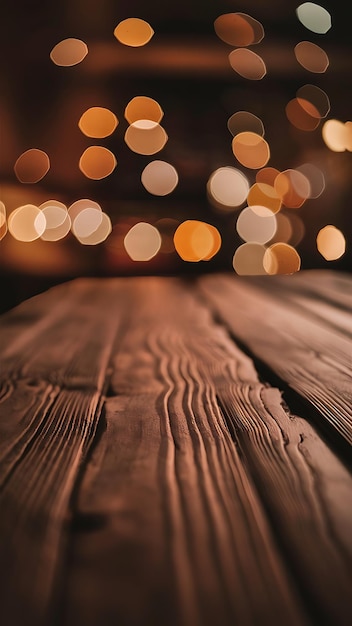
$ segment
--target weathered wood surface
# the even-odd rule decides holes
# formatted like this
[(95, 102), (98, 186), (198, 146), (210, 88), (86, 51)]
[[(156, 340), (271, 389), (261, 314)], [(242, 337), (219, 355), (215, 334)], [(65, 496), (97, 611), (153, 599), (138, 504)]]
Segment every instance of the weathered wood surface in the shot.
[[(233, 275), (206, 276), (194, 282), (175, 278), (79, 279), (47, 291), (0, 317), (0, 621), (5, 626), (205, 626), (308, 625), (348, 626), (352, 616), (352, 478), (346, 454), (351, 428), (351, 349), (348, 277), (332, 273), (303, 273), (293, 277), (242, 279)], [(311, 417), (308, 402), (298, 417), (289, 407), (283, 391), (287, 383), (311, 403), (329, 427), (334, 445)], [(262, 362), (278, 376), (276, 387), (268, 384)], [(341, 456), (333, 432), (341, 434), (345, 444)], [(256, 363), (243, 352), (244, 345), (260, 359)], [(286, 375), (297, 371), (297, 387)]]

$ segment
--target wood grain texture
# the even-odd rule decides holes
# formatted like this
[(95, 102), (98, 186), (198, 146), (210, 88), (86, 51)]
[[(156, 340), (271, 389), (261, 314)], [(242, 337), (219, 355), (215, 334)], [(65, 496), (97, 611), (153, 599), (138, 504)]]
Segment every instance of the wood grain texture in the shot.
[[(252, 478), (242, 463), (219, 410), (214, 386), (205, 376), (201, 361), (213, 353), (206, 347), (198, 357), (195, 346), (218, 345), (218, 332), (207, 312), (180, 283), (154, 279), (133, 282), (134, 303), (131, 310), (130, 325), (115, 359), (109, 398), (106, 403), (107, 428), (83, 483), (78, 502), (78, 513), (86, 519), (97, 515), (105, 521), (102, 528), (74, 535), (66, 591), (64, 624), (76, 624), (82, 614), (86, 626), (102, 622), (106, 624), (175, 624), (187, 626), (271, 623), (277, 618), (284, 624), (304, 624), (306, 620), (294, 583), (282, 559)], [(246, 370), (250, 366), (242, 355), (233, 365)], [(231, 342), (227, 341), (218, 351), (231, 350)], [(103, 573), (99, 579), (94, 576), (95, 570)]]
[(0, 317), (0, 617), (5, 626), (228, 626), (273, 626), (349, 626), (352, 612), (352, 477), (346, 466), (313, 426), (309, 411), (297, 417), (283, 402), (281, 391), (266, 383), (263, 374), (234, 342), (234, 336), (267, 363), (289, 384), (287, 371), (299, 381), (296, 391), (317, 406), (332, 431), (348, 434), (350, 381), (348, 316), (346, 278), (322, 274), (321, 281), (302, 276), (291, 290), (280, 276), (272, 284), (215, 274), (193, 281), (171, 278), (81, 279), (56, 287)]
[[(257, 277), (253, 281), (230, 275), (202, 277), (200, 281), (202, 292), (218, 317), (222, 319), (234, 336), (284, 381), (317, 409), (321, 416), (323, 423), (344, 439), (348, 444), (352, 444), (352, 341), (343, 331), (341, 325), (337, 331), (330, 322), (321, 318), (325, 315), (322, 308), (318, 317), (307, 314), (302, 306), (290, 305), (284, 294), (281, 299), (275, 288), (276, 277), (266, 277), (260, 282)], [(290, 277), (286, 277), (286, 287), (283, 292), (290, 290)]]
[[(1, 582), (0, 591), (2, 615), (6, 624), (46, 625), (57, 564), (62, 558), (60, 550), (69, 513), (69, 503), (81, 463), (94, 437), (102, 406), (102, 393), (107, 383), (107, 372), (109, 357), (116, 334), (119, 318), (104, 319), (103, 310), (95, 310), (91, 289), (87, 293), (86, 283), (78, 281), (74, 288), (60, 288), (26, 303), (4, 318), (0, 372), (0, 511), (0, 536), (8, 539), (0, 544)], [(111, 304), (109, 290), (101, 294), (101, 305)]]

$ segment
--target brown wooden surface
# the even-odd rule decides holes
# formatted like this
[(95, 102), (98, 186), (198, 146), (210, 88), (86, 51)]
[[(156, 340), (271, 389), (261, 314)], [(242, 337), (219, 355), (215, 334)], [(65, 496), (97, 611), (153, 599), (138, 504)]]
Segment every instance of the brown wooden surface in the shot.
[(348, 452), (351, 441), (351, 281), (348, 276), (331, 272), (303, 272), (291, 277), (240, 278), (234, 275), (209, 275), (192, 282), (179, 278), (79, 279), (54, 288), (21, 304), (0, 318), (0, 623), (6, 626), (174, 626), (339, 625), (350, 625), (352, 612), (352, 479)]

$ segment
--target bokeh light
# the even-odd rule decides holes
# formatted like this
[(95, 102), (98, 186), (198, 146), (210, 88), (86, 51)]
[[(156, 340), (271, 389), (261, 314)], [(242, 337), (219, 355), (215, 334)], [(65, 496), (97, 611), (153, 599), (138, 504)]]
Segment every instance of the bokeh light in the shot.
[(204, 222), (196, 220), (186, 220), (179, 225), (176, 230), (174, 236), (174, 243), (175, 249), (178, 254), (184, 261), (191, 262), (197, 262), (203, 260), (207, 261), (217, 253), (221, 245), (221, 237), (219, 231), (213, 226)]
[(174, 166), (167, 162), (159, 160), (156, 160), (149, 163), (144, 169), (141, 175), (141, 181), (146, 190), (153, 195), (164, 196), (173, 192), (178, 183), (178, 174)]
[(286, 108), (285, 106), (286, 115), (290, 123), (297, 129), (305, 131), (314, 131), (319, 126), (320, 122), (319, 112), (312, 104), (307, 101), (303, 101), (303, 99), (295, 97), (287, 103)]
[(302, 25), (311, 31), (318, 34), (324, 34), (332, 27), (331, 17), (330, 13), (326, 9), (319, 5), (311, 2), (305, 2), (297, 7), (296, 12), (298, 18)]
[(39, 238), (44, 233), (46, 226), (46, 221), (44, 213), (36, 206), (31, 204), (27, 204), (17, 208), (13, 211), (11, 213), (8, 218), (8, 229), (12, 236), (19, 241), (26, 242), (31, 242)]
[(79, 214), (82, 211), (88, 208), (94, 208), (102, 212), (101, 206), (97, 202), (87, 198), (83, 198), (75, 201), (68, 207), (68, 213), (70, 217), (72, 224), (75, 219)]
[(63, 238), (69, 233), (71, 226), (71, 220), (68, 213), (68, 210), (65, 204), (56, 200), (47, 200), (38, 207), (43, 213), (45, 217), (46, 223), (45, 231), (41, 235), (41, 239), (48, 241), (58, 241)]
[(298, 63), (307, 70), (313, 73), (324, 73), (327, 69), (329, 65), (329, 58), (326, 52), (321, 47), (314, 43), (309, 41), (301, 41), (295, 46), (294, 51)]
[(227, 122), (227, 126), (230, 132), (233, 136), (246, 131), (253, 132), (259, 135), (264, 136), (264, 126), (262, 120), (255, 115), (247, 111), (239, 111), (231, 115)]
[(275, 179), (274, 187), (283, 204), (288, 208), (300, 208), (310, 196), (310, 184), (308, 178), (301, 172), (295, 169), (288, 169), (279, 173)]
[(155, 154), (163, 149), (168, 139), (167, 133), (162, 126), (156, 122), (147, 119), (143, 119), (132, 123), (126, 130), (124, 139), (129, 148), (138, 154), (149, 155)]
[(79, 128), (86, 136), (94, 138), (104, 138), (110, 136), (116, 128), (119, 122), (115, 114), (107, 108), (95, 106), (88, 109), (83, 113), (78, 123)]
[(263, 260), (266, 249), (264, 245), (252, 242), (241, 244), (235, 251), (232, 264), (235, 271), (238, 275), (261, 275), (266, 274), (263, 264)]
[(226, 166), (216, 169), (210, 176), (207, 185), (207, 189), (210, 200), (213, 200), (224, 208), (229, 208), (230, 209), (240, 207), (246, 200), (249, 189), (249, 183), (247, 177), (239, 170), (230, 166)]
[(264, 244), (270, 241), (274, 237), (277, 227), (277, 223), (275, 215), (267, 216), (263, 217), (254, 212), (250, 207), (243, 209), (238, 217), (236, 224), (236, 229), (239, 236), (246, 242), (254, 242)]
[(91, 234), (85, 236), (81, 234), (79, 229), (76, 229), (75, 235), (78, 241), (83, 245), (97, 245), (104, 242), (108, 238), (112, 231), (112, 225), (110, 217), (104, 212), (101, 212), (101, 219), (99, 224), (97, 228), (91, 232)]
[(33, 184), (39, 182), (48, 172), (50, 168), (50, 159), (46, 152), (40, 149), (32, 148), (22, 153), (15, 162), (14, 171), (18, 180), (22, 183), (28, 183)]
[(338, 259), (345, 254), (346, 248), (346, 242), (343, 233), (333, 225), (327, 225), (319, 231), (316, 240), (318, 252), (328, 261), (332, 261)]
[(55, 65), (67, 67), (76, 65), (83, 61), (83, 59), (88, 55), (88, 48), (84, 41), (74, 38), (68, 38), (57, 43), (51, 51), (50, 57)]
[(237, 48), (230, 53), (228, 58), (232, 69), (237, 72), (241, 76), (249, 80), (259, 80), (263, 79), (267, 72), (264, 60), (257, 54), (251, 50), (244, 48)]
[(114, 35), (119, 42), (125, 45), (133, 47), (138, 47), (143, 46), (149, 42), (154, 35), (154, 31), (148, 22), (140, 18), (132, 17), (124, 20), (119, 23), (114, 30)]
[(264, 183), (269, 185), (273, 187), (276, 176), (279, 174), (279, 170), (273, 167), (266, 167), (259, 169), (256, 173), (256, 182), (259, 183)]
[(5, 205), (1, 200), (0, 202), (0, 241), (4, 238), (7, 232), (7, 228), (6, 209)]
[(319, 119), (324, 118), (327, 116), (330, 110), (330, 103), (329, 98), (325, 91), (315, 85), (310, 84), (306, 84), (297, 89), (296, 96), (302, 108), (313, 117), (317, 116)]
[(79, 168), (86, 177), (95, 180), (100, 180), (110, 175), (114, 170), (117, 164), (116, 156), (108, 149), (102, 146), (89, 146), (82, 155), (79, 161)]
[(103, 215), (102, 211), (96, 208), (91, 207), (81, 210), (75, 218), (72, 223), (71, 229), (74, 235), (78, 238), (84, 238), (88, 237), (94, 233), (101, 224)]
[(332, 151), (337, 152), (341, 152), (345, 151), (347, 146), (350, 139), (349, 132), (349, 127), (339, 120), (335, 119), (328, 119), (324, 124), (322, 128), (322, 137), (327, 147)]
[(140, 261), (144, 262), (149, 260), (156, 256), (160, 249), (161, 245), (161, 237), (157, 228), (146, 222), (140, 222), (136, 224), (129, 230), (124, 239), (124, 246), (127, 253), (133, 261)]
[(153, 98), (146, 96), (136, 96), (130, 100), (125, 108), (124, 115), (130, 125), (139, 120), (150, 120), (159, 123), (163, 117), (164, 113), (159, 103)]
[(232, 141), (232, 147), (233, 153), (237, 160), (244, 166), (251, 169), (259, 169), (264, 167), (270, 159), (270, 149), (268, 144), (262, 136), (252, 132), (241, 132), (234, 137)]
[(283, 201), (273, 185), (263, 182), (256, 182), (251, 187), (248, 193), (247, 200), (248, 204), (257, 215), (264, 217), (277, 213), (280, 209)]
[(214, 21), (214, 29), (218, 37), (227, 44), (234, 46), (242, 47), (252, 45), (260, 42), (264, 36), (264, 29), (261, 23), (256, 20), (252, 17), (246, 14), (237, 12), (238, 13), (229, 13), (221, 15)]
[(301, 260), (297, 250), (292, 246), (286, 243), (279, 242), (273, 244), (266, 249), (263, 259), (263, 263), (266, 273), (271, 275), (278, 274), (292, 274), (300, 270)]

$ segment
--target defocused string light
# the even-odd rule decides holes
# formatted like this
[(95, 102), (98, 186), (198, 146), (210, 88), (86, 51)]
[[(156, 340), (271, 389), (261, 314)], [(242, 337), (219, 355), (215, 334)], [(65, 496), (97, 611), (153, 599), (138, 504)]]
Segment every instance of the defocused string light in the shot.
[(140, 120), (150, 120), (159, 124), (164, 114), (161, 106), (156, 100), (150, 97), (140, 95), (142, 96), (136, 96), (130, 100), (125, 108), (124, 115), (127, 121), (131, 124)]
[(100, 222), (96, 229), (92, 231), (89, 235), (83, 235), (78, 231), (74, 233), (78, 241), (83, 245), (97, 245), (104, 242), (108, 238), (112, 231), (112, 225), (110, 217), (104, 212), (102, 212)]
[(38, 208), (43, 212), (46, 222), (46, 226), (44, 231), (41, 235), (41, 239), (48, 241), (57, 241), (65, 237), (69, 233), (71, 226), (71, 222), (66, 205), (60, 201), (54, 200), (48, 200), (40, 205)]
[(255, 115), (247, 111), (239, 111), (231, 115), (227, 122), (227, 126), (230, 132), (234, 136), (245, 131), (253, 132), (259, 135), (264, 136), (264, 126), (262, 120)]
[(119, 23), (114, 30), (114, 35), (119, 42), (125, 45), (133, 47), (138, 47), (146, 45), (150, 41), (154, 34), (154, 31), (148, 22), (140, 18), (132, 17), (124, 20)]
[(259, 169), (264, 167), (268, 162), (270, 158), (270, 149), (268, 144), (262, 136), (252, 132), (241, 132), (234, 137), (232, 141), (232, 147), (233, 153), (237, 160), (244, 166), (251, 169)]
[(79, 161), (79, 168), (86, 177), (95, 180), (100, 180), (110, 175), (114, 170), (117, 164), (116, 156), (108, 149), (102, 146), (89, 146), (83, 153)]
[(300, 171), (293, 169), (288, 169), (279, 173), (275, 179), (274, 186), (277, 193), (281, 200), (283, 205), (288, 208), (300, 208), (310, 196), (310, 184), (308, 178)]
[(139, 154), (150, 155), (157, 153), (163, 149), (168, 139), (167, 133), (162, 126), (156, 122), (147, 119), (143, 119), (132, 123), (126, 130), (124, 138), (126, 143), (131, 150)]
[(266, 249), (264, 245), (252, 242), (248, 242), (241, 245), (237, 248), (234, 254), (232, 263), (235, 271), (238, 275), (261, 275), (266, 274), (263, 264), (263, 260)]
[(343, 233), (333, 225), (327, 225), (319, 231), (316, 241), (318, 252), (328, 261), (338, 260), (340, 257), (344, 255), (346, 248), (346, 242)]
[(248, 193), (247, 200), (248, 204), (257, 215), (264, 217), (275, 214), (280, 210), (282, 203), (281, 198), (274, 186), (274, 185), (263, 182), (256, 182), (251, 187)]
[(263, 79), (267, 72), (264, 60), (256, 53), (246, 48), (237, 48), (230, 53), (228, 57), (231, 67), (235, 71), (241, 76), (249, 80), (259, 80)]
[(146, 190), (153, 195), (164, 196), (173, 192), (178, 183), (178, 174), (174, 166), (167, 162), (159, 160), (156, 160), (149, 163), (142, 172), (141, 177), (141, 181)]
[(318, 34), (324, 34), (332, 27), (331, 17), (330, 13), (326, 9), (319, 5), (311, 2), (305, 2), (297, 7), (296, 12), (298, 18), (302, 25), (311, 31)]
[(12, 236), (19, 241), (26, 242), (31, 242), (39, 238), (44, 233), (46, 226), (46, 221), (44, 213), (36, 206), (31, 204), (27, 204), (17, 208), (13, 211), (11, 213), (8, 218), (8, 229)]
[(87, 198), (83, 198), (75, 201), (68, 208), (68, 213), (72, 223), (82, 210), (89, 208), (94, 208), (102, 212), (101, 206), (97, 202)]
[(88, 55), (88, 47), (82, 40), (74, 38), (67, 38), (56, 44), (50, 53), (50, 57), (54, 64), (61, 66), (68, 67), (76, 65), (83, 61), (83, 59)]
[(136, 224), (129, 230), (124, 239), (124, 246), (127, 253), (132, 260), (145, 262), (151, 260), (159, 252), (161, 245), (161, 237), (157, 228), (146, 222), (140, 222)]
[(83, 113), (78, 123), (78, 125), (83, 134), (89, 137), (96, 138), (104, 138), (110, 136), (116, 128), (119, 122), (115, 114), (107, 108), (95, 106), (88, 109)]
[(279, 173), (279, 170), (273, 167), (265, 167), (258, 170), (255, 177), (257, 183), (263, 183), (271, 186), (272, 187), (274, 186), (274, 182), (276, 177)]
[(239, 236), (246, 242), (253, 242), (263, 244), (267, 243), (274, 237), (277, 227), (277, 223), (275, 215), (267, 216), (263, 217), (255, 213), (250, 207), (243, 209), (238, 217), (236, 224), (236, 229)]
[(88, 237), (94, 233), (101, 224), (103, 215), (102, 211), (95, 208), (92, 207), (81, 210), (75, 218), (72, 223), (71, 229), (74, 235), (78, 238), (84, 238)]
[(307, 101), (303, 102), (303, 98), (299, 99), (295, 97), (287, 103), (286, 108), (285, 106), (286, 115), (290, 123), (297, 129), (305, 131), (314, 131), (319, 126), (320, 122), (319, 112), (312, 104)]
[(266, 273), (271, 275), (276, 274), (292, 274), (300, 270), (301, 262), (300, 256), (294, 247), (286, 243), (279, 242), (273, 244), (266, 249), (263, 259), (264, 268)]
[(207, 189), (210, 201), (214, 201), (226, 209), (231, 209), (240, 207), (246, 200), (249, 189), (249, 183), (247, 177), (239, 170), (230, 166), (225, 166), (217, 169), (210, 175), (207, 184)]
[(33, 184), (39, 182), (48, 172), (50, 168), (50, 159), (46, 152), (40, 149), (32, 148), (22, 153), (15, 162), (14, 171), (18, 180), (22, 183), (28, 183)]
[(316, 116), (320, 119), (325, 118), (328, 114), (330, 110), (330, 103), (329, 98), (325, 91), (315, 85), (310, 84), (306, 84), (297, 89), (296, 96), (302, 108), (308, 112), (312, 117)]
[(344, 152), (349, 144), (351, 140), (350, 132), (350, 127), (345, 124), (341, 121), (336, 119), (328, 119), (324, 124), (322, 128), (322, 137), (326, 145), (331, 151), (338, 152)]
[(0, 241), (4, 238), (7, 232), (7, 228), (6, 209), (5, 205), (1, 200), (0, 202)]
[(217, 253), (221, 245), (221, 237), (219, 231), (213, 226), (201, 221), (195, 220), (186, 220), (179, 225), (176, 230), (174, 236), (174, 243), (175, 249), (178, 254), (184, 261), (191, 262), (207, 261)]
[(298, 63), (307, 70), (313, 73), (325, 73), (329, 65), (329, 59), (327, 54), (321, 47), (314, 43), (309, 41), (301, 41), (295, 46), (294, 51)]
[(256, 20), (252, 17), (246, 14), (237, 12), (238, 13), (229, 13), (218, 16), (214, 22), (214, 29), (218, 37), (223, 41), (229, 45), (243, 47), (259, 43), (264, 38), (264, 29), (261, 23)]

